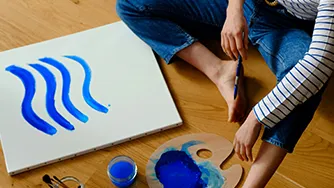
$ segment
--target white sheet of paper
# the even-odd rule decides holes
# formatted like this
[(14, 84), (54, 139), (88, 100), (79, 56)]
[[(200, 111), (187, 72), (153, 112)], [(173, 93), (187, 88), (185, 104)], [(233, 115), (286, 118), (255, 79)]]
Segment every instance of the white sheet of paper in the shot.
[[(0, 98), (1, 102), (0, 109), (1, 123), (0, 127), (1, 141), (5, 157), (8, 174), (12, 175), (55, 162), (116, 144), (152, 133), (181, 125), (182, 121), (164, 79), (158, 64), (151, 49), (145, 43), (135, 36), (129, 28), (122, 22), (111, 24), (51, 40), (7, 51), (0, 53)], [(32, 108), (37, 115), (51, 125), (57, 130), (56, 134), (50, 135), (38, 130), (26, 121), (21, 112), (21, 104), (25, 94), (25, 88), (19, 77), (5, 69), (13, 64), (31, 72), (36, 81), (35, 94), (31, 104)], [(35, 69), (28, 64), (35, 64), (42, 65), (52, 72), (56, 79), (55, 106), (57, 111), (74, 126), (76, 130), (70, 131), (64, 128), (51, 118), (47, 111), (46, 104), (46, 95), (47, 87), (43, 76)], [(90, 118), (85, 124), (76, 118), (64, 107), (62, 100), (63, 78), (59, 70), (38, 60), (45, 57), (50, 57), (62, 63), (67, 69), (71, 75), (70, 92), (69, 96), (74, 106)], [(91, 96), (98, 102), (109, 109), (105, 114), (95, 110), (86, 103), (82, 93), (82, 89), (85, 76), (84, 70), (79, 63), (64, 57), (66, 55), (73, 55), (78, 56), (85, 60), (90, 67), (92, 76), (90, 87)]]

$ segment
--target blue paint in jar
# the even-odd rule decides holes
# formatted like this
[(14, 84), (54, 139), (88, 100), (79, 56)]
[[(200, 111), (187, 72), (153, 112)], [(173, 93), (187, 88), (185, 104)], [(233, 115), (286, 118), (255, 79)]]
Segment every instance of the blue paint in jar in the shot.
[(118, 156), (113, 159), (109, 162), (108, 169), (107, 173), (113, 184), (118, 187), (123, 188), (128, 187), (133, 184), (134, 181), (137, 174), (137, 167), (134, 161), (130, 158), (126, 156)]

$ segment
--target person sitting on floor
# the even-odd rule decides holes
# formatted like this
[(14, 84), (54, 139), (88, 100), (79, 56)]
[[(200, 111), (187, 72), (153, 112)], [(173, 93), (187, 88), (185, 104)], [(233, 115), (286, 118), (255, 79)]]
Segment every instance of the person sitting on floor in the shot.
[[(166, 0), (118, 0), (116, 8), (119, 16), (135, 34), (150, 46), (168, 65), (177, 56), (195, 67), (206, 75), (217, 87), (227, 103), (229, 111), (229, 122), (241, 121), (245, 115), (246, 107), (245, 95), (243, 87), (243, 80), (240, 81), (238, 96), (235, 101), (233, 96), (238, 56), (246, 60), (249, 40), (258, 49), (267, 64), (277, 78), (277, 84), (270, 93), (255, 105), (245, 121), (236, 133), (234, 143), (234, 150), (241, 160), (253, 161), (252, 148), (257, 139), (262, 124), (265, 128), (262, 138), (262, 145), (246, 179), (243, 187), (264, 187), (270, 179), (283, 160), (287, 153), (292, 153), (296, 144), (313, 117), (334, 67), (334, 0), (276, 0), (272, 1), (266, 0)], [(226, 61), (219, 58), (206, 48), (199, 40), (204, 39), (221, 39), (221, 45), (224, 51), (232, 60)]]

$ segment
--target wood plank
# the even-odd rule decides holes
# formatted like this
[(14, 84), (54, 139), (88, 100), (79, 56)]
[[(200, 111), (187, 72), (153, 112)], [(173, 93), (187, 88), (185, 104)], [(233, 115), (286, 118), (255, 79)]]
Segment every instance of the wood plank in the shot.
[(334, 95), (334, 81), (332, 78), (329, 83), (324, 93), (323, 98), (319, 107), (315, 115), (311, 124), (309, 125), (308, 130), (317, 135), (318, 135), (324, 139), (325, 139), (334, 144), (334, 109), (333, 111), (334, 105), (334, 100), (332, 99)]
[(289, 177), (285, 176), (284, 175), (277, 172), (276, 172), (270, 182), (268, 183), (266, 187), (275, 188), (303, 188), (305, 187), (292, 180)]
[(308, 131), (305, 131), (296, 148), (294, 154), (287, 156), (283, 163), (278, 170), (279, 174), (280, 173), (301, 185), (307, 187), (332, 187), (334, 180), (334, 145), (328, 141), (324, 139), (319, 136)]

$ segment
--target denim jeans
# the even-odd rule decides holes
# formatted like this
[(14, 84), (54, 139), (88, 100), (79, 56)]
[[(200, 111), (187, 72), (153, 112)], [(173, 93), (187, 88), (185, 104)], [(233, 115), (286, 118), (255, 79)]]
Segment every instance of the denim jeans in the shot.
[[(226, 11), (228, 4), (228, 0), (118, 0), (116, 8), (119, 16), (135, 34), (145, 42), (160, 56), (169, 64), (177, 52), (187, 47), (196, 41), (206, 39), (220, 39), (220, 33), (223, 27), (226, 17)], [(245, 0), (244, 9), (244, 13), (249, 29), (249, 40), (259, 51), (272, 72), (276, 75), (277, 81), (280, 81), (298, 61), (303, 58), (304, 54), (308, 51), (312, 38), (312, 33), (314, 25), (314, 21), (306, 21), (298, 19), (289, 14), (283, 6), (271, 7), (265, 4), (263, 0)], [(321, 91), (304, 103), (298, 106), (284, 119), (273, 128), (266, 127), (263, 135), (262, 140), (285, 149), (290, 153), (293, 152), (294, 148), (302, 134), (312, 119), (321, 99), (325, 86)]]

